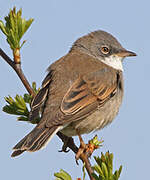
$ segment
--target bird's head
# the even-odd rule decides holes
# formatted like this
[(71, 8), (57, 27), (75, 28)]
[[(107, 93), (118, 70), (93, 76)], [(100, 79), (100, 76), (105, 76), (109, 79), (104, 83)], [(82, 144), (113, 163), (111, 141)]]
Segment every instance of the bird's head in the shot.
[(136, 56), (137, 55), (133, 52), (129, 51), (122, 47), (122, 45), (118, 42), (116, 38), (115, 38), (110, 34), (104, 31), (98, 30), (100, 31), (96, 31), (92, 32), (91, 33), (80, 38), (73, 44), (72, 49), (77, 49), (85, 53), (98, 59), (104, 63), (116, 69), (123, 70), (122, 64), (122, 60), (126, 57), (132, 56)]

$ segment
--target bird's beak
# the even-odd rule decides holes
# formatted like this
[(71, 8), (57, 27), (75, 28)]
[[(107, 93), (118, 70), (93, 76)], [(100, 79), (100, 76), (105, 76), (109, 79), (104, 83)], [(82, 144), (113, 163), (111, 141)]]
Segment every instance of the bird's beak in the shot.
[(117, 53), (116, 54), (117, 56), (125, 58), (126, 57), (133, 56), (137, 56), (136, 53), (135, 53), (131, 51), (125, 50), (121, 50)]

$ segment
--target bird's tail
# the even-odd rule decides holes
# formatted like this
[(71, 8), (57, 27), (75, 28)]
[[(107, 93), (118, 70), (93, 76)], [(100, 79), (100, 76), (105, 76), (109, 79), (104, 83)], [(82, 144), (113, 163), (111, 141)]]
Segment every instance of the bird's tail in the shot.
[(17, 156), (21, 154), (25, 151), (33, 152), (38, 150), (42, 148), (44, 148), (44, 147), (51, 139), (61, 128), (61, 126), (55, 126), (51, 128), (49, 128), (43, 127), (43, 128), (36, 126), (31, 132), (22, 139), (19, 143), (15, 145), (13, 149), (14, 151), (11, 156), (13, 157)]

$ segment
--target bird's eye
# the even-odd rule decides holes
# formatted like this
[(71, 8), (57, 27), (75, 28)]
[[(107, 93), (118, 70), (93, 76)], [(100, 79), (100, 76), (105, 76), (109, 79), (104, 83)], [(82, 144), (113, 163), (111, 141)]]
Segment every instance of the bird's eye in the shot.
[(106, 55), (106, 53), (107, 55), (110, 51), (109, 47), (105, 46), (102, 46), (101, 48), (101, 52)]

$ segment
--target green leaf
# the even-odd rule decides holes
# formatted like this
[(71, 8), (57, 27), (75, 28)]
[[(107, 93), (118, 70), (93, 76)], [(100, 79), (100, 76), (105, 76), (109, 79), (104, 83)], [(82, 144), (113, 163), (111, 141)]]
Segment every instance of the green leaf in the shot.
[(13, 32), (15, 31), (15, 21), (13, 15), (13, 11), (10, 11), (9, 17), (10, 21), (10, 26)]
[(97, 164), (92, 167), (94, 171), (94, 174), (97, 175), (98, 173), (99, 177), (98, 176), (93, 176), (97, 178), (98, 177), (99, 179), (100, 180), (118, 180), (120, 176), (122, 170), (122, 166), (120, 166), (119, 170), (116, 170), (113, 174), (113, 154), (108, 152), (104, 153), (106, 154), (101, 153), (101, 157), (94, 157), (95, 160)]
[(65, 171), (61, 169), (60, 172), (56, 173), (54, 173), (54, 176), (57, 178), (54, 180), (72, 180), (71, 176), (66, 172)]
[(18, 112), (17, 114), (16, 109), (11, 106), (7, 105), (3, 107), (3, 111), (9, 114), (18, 115)]
[(95, 165), (92, 167), (103, 179), (104, 177), (104, 175), (102, 170), (100, 166), (99, 165)]
[(21, 45), (20, 47), (21, 49), (24, 44), (25, 44), (26, 40), (24, 40)]
[(121, 165), (118, 171), (116, 170), (114, 174), (114, 179), (117, 180), (119, 179), (122, 169), (122, 167)]
[(29, 112), (25, 102), (23, 98), (21, 97), (23, 96), (15, 95), (17, 96), (13, 99), (10, 95), (9, 97), (5, 97), (5, 99), (8, 104), (9, 105), (7, 105), (3, 107), (3, 111), (9, 114), (19, 115), (23, 115), (23, 116), (27, 117), (29, 116)]
[[(32, 96), (26, 93), (26, 94), (22, 95), (24, 96), (16, 95), (15, 98), (10, 97), (12, 96), (5, 97), (5, 100), (7, 104), (3, 107), (3, 111), (9, 114), (15, 115), (19, 116), (17, 117), (18, 121), (24, 121), (34, 124), (38, 124), (41, 118), (40, 119), (41, 112), (39, 112), (39, 117), (36, 117), (38, 118), (31, 120), (33, 121), (29, 121), (29, 112), (28, 107), (29, 109), (31, 104), (32, 98)], [(37, 90), (36, 84), (34, 81), (32, 84), (33, 88), (34, 86), (34, 90), (36, 93), (39, 91), (39, 87)]]
[(122, 171), (122, 165), (121, 165), (118, 171), (119, 173), (119, 178)]
[(31, 18), (28, 20), (26, 20), (20, 16), (22, 16), (22, 9), (20, 9), (17, 13), (16, 11), (16, 7), (14, 7), (12, 11), (11, 9), (9, 13), (4, 19), (5, 19), (5, 23), (1, 21), (0, 22), (0, 28), (2, 32), (6, 35), (6, 39), (12, 50), (14, 51), (21, 48), (25, 42), (24, 40), (22, 43), (20, 42), (22, 37), (31, 25), (33, 21), (33, 19)]
[(7, 36), (8, 35), (5, 28), (4, 24), (0, 19), (0, 28), (3, 33)]
[(6, 29), (8, 33), (11, 28), (10, 20), (9, 15), (4, 18), (6, 22), (6, 26), (5, 24), (6, 28)]
[(92, 173), (92, 175), (95, 179), (96, 180), (102, 180), (101, 176), (100, 178), (94, 173)]
[(24, 34), (26, 32), (34, 20), (32, 17), (31, 20), (30, 18), (27, 22), (26, 20), (25, 30), (24, 28)]
[(17, 121), (28, 121), (29, 120), (28, 117), (23, 116), (19, 116), (17, 119), (19, 120)]
[(37, 94), (39, 92), (40, 88), (37, 89), (36, 84), (36, 82), (32, 82), (32, 87), (35, 93)]
[(22, 20), (20, 16), (18, 16), (17, 27), (18, 25), (18, 35), (19, 39), (18, 39), (20, 42), (22, 35), (23, 32), (22, 31)]
[(26, 105), (24, 99), (23, 100), (22, 96), (16, 95), (15, 99), (16, 101), (16, 105), (21, 109), (25, 110), (26, 109)]
[(102, 165), (100, 166), (102, 166), (102, 170), (104, 175), (107, 180), (108, 178), (108, 172), (106, 164), (103, 162), (102, 161)]
[(24, 94), (23, 100), (24, 98), (25, 103), (31, 104), (32, 96), (28, 94)]
[(12, 40), (11, 35), (8, 39), (7, 37), (7, 41), (10, 46), (10, 47), (12, 50), (15, 49), (14, 43), (12, 43), (13, 39)]
[(94, 158), (96, 162), (100, 167), (101, 165), (102, 161), (100, 157), (98, 157), (94, 156)]
[(82, 168), (83, 174), (83, 180), (85, 180), (85, 174), (86, 176), (85, 169), (85, 163), (84, 163)]
[(101, 140), (98, 140), (98, 136), (96, 135), (95, 134), (94, 138), (89, 141), (89, 143), (94, 145), (98, 147), (103, 145), (101, 144), (105, 141)]
[(21, 38), (23, 36), (25, 32), (26, 20), (24, 19), (22, 19), (22, 33), (20, 34)]

